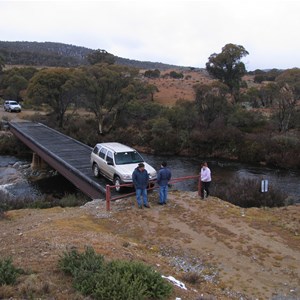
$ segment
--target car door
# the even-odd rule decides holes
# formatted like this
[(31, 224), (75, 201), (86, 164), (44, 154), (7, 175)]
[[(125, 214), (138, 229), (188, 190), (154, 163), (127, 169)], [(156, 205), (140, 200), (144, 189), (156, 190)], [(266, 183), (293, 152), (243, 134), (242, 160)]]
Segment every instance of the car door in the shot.
[(106, 163), (105, 156), (106, 158), (107, 149), (103, 147), (102, 146), (99, 152), (98, 162), (98, 166), (102, 175), (107, 176), (106, 169)]
[(106, 173), (108, 178), (112, 181), (113, 181), (114, 174), (115, 172), (115, 168), (113, 159), (113, 155), (112, 151), (108, 150), (106, 154), (106, 159), (105, 157), (106, 163)]

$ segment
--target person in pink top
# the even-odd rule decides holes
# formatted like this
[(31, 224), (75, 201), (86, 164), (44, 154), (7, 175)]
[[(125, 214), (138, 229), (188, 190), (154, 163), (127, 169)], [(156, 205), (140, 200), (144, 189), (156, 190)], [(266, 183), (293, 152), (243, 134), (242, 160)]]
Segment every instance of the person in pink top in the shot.
[(200, 173), (201, 187), (201, 199), (204, 199), (205, 196), (208, 197), (210, 193), (209, 190), (210, 185), (211, 181), (211, 171), (208, 167), (207, 162), (203, 162)]

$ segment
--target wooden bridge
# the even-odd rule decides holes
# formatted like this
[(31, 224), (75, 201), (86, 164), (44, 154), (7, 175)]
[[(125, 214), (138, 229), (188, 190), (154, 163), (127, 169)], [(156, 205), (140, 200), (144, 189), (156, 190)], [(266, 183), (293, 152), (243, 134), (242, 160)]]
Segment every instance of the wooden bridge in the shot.
[(105, 183), (101, 185), (100, 180), (94, 177), (92, 171), (90, 164), (90, 156), (92, 148), (82, 143), (40, 123), (26, 122), (9, 122), (10, 131), (34, 152), (33, 163), (37, 163), (41, 164), (45, 162), (67, 179), (86, 195), (93, 199), (102, 198), (106, 191), (105, 187)]

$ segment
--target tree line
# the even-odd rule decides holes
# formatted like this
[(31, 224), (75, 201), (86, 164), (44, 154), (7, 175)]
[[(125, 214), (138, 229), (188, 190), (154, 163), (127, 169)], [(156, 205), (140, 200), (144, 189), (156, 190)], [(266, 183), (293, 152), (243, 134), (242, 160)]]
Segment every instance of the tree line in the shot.
[[(48, 116), (36, 115), (35, 118), (72, 136), (91, 146), (98, 142), (114, 140), (162, 154), (174, 154), (233, 159), (250, 162), (262, 162), (279, 167), (292, 168), (300, 168), (299, 145), (300, 113), (298, 104), (300, 88), (300, 69), (283, 70), (272, 82), (266, 82), (255, 87), (248, 87), (243, 78), (247, 72), (241, 59), (249, 53), (241, 45), (227, 44), (222, 49), (221, 53), (215, 53), (210, 56), (206, 65), (207, 71), (214, 79), (209, 83), (194, 85), (195, 99), (191, 102), (180, 100), (172, 107), (166, 107), (154, 102), (152, 97), (158, 89), (152, 84), (148, 84), (146, 80), (142, 80), (139, 69), (116, 65), (112, 55), (103, 50), (94, 52), (88, 57), (89, 65), (72, 68), (45, 68), (39, 70), (31, 67), (17, 68), (3, 71), (0, 75), (0, 88), (4, 98), (22, 99), (24, 107), (47, 107), (49, 111)], [(148, 72), (143, 75), (157, 76), (158, 72)], [(89, 113), (84, 115), (78, 113), (79, 108)]]

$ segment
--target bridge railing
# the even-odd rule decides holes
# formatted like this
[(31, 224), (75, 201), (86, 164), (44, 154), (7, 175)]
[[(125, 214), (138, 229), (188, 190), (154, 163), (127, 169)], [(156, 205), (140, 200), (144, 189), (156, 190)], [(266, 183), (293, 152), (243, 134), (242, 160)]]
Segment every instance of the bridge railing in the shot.
[[(111, 190), (117, 187), (116, 185), (111, 185), (107, 184), (106, 187), (106, 210), (110, 212), (110, 209), (111, 201), (115, 201), (124, 198), (135, 195), (136, 193), (137, 192), (132, 192), (114, 197), (111, 196)], [(201, 180), (199, 180), (199, 175), (192, 175), (194, 176), (189, 176), (174, 178), (169, 181), (169, 184), (172, 184), (185, 181), (188, 180), (194, 179), (198, 179), (197, 190), (198, 188), (198, 195), (200, 195), (201, 187)], [(152, 187), (148, 186), (147, 190), (150, 190), (159, 189), (159, 185), (154, 184)], [(133, 187), (133, 184), (129, 183), (131, 184), (123, 184), (117, 186), (119, 187)], [(156, 181), (153, 182), (156, 183)]]

